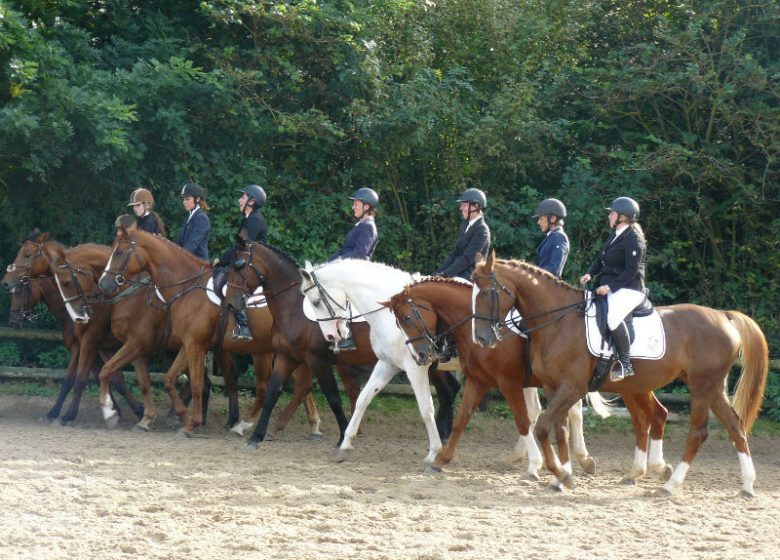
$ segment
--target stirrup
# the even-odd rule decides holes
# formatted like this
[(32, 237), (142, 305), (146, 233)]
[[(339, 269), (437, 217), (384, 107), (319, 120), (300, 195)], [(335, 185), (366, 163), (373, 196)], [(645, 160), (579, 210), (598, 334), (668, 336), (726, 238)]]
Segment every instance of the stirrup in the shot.
[(348, 351), (355, 350), (357, 347), (353, 339), (350, 337), (348, 338), (342, 338), (335, 346), (337, 349), (337, 351)]
[(630, 361), (627, 368), (620, 360), (616, 360), (614, 365), (610, 372), (610, 381), (616, 382), (622, 380), (627, 377), (634, 376), (634, 371)]
[(251, 332), (246, 326), (242, 328), (240, 327), (233, 330), (232, 337), (233, 341), (247, 341), (252, 340)]

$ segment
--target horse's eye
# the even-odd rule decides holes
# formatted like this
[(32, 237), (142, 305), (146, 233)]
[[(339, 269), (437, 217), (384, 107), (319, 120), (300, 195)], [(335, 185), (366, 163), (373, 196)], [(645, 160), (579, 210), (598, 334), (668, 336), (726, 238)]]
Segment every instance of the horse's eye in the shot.
[(404, 322), (408, 323), (411, 322), (412, 318), (411, 315), (408, 314), (404, 316)]
[(12, 264), (8, 265), (7, 270), (7, 272), (13, 272), (16, 270), (16, 266), (13, 262)]

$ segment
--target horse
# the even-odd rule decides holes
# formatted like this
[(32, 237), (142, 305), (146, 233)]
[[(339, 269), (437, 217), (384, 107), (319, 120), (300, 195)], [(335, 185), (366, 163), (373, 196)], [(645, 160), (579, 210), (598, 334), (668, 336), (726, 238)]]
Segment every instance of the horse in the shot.
[[(22, 328), (25, 321), (33, 320), (34, 314), (33, 310), (38, 303), (42, 301), (60, 324), (63, 342), (70, 355), (65, 377), (72, 384), (75, 379), (77, 369), (80, 348), (79, 339), (76, 334), (75, 326), (66, 312), (58, 289), (52, 276), (33, 276), (18, 282), (11, 292), (11, 301), (9, 317), (9, 325), (13, 328)], [(116, 371), (111, 377), (110, 382), (113, 390), (125, 398), (139, 418), (143, 415), (143, 407), (128, 389), (121, 372)], [(99, 350), (101, 357), (104, 362), (108, 360), (108, 353), (104, 350)], [(91, 368), (97, 381), (100, 368)], [(44, 420), (51, 421), (56, 415), (52, 417), (44, 416)]]
[[(249, 309), (248, 318), (253, 337), (251, 341), (233, 341), (230, 332), (232, 317), (220, 326), (221, 307), (211, 304), (206, 295), (206, 284), (211, 275), (211, 266), (164, 238), (141, 232), (133, 222), (129, 227), (120, 223), (110, 257), (104, 264), (98, 284), (101, 290), (108, 295), (113, 295), (128, 277), (147, 269), (169, 313), (170, 336), (181, 344), (181, 351), (166, 374), (165, 383), (175, 410), (184, 422), (183, 434), (188, 436), (202, 423), (203, 359), (206, 349), (218, 346), (224, 355), (232, 351), (268, 356), (274, 352), (271, 340), (274, 328), (272, 318), (267, 308)], [(301, 401), (305, 402), (313, 439), (320, 439), (318, 415), (310, 394), (311, 386), (305, 371), (296, 372), (293, 399), (280, 418), (275, 431), (281, 430)], [(174, 389), (174, 381), (182, 369), (188, 369), (190, 373), (193, 401), (193, 416), (188, 416), (186, 407)], [(258, 404), (263, 401), (267, 374), (257, 380), (256, 406), (252, 415), (256, 417)], [(105, 386), (101, 384), (101, 403), (107, 407)], [(242, 430), (252, 425), (253, 419), (240, 424)], [(256, 374), (267, 372), (269, 368), (256, 368)]]
[[(58, 418), (60, 425), (65, 425), (76, 418), (82, 394), (98, 353), (102, 354), (103, 360), (108, 360), (107, 352), (117, 347), (116, 341), (107, 332), (107, 316), (102, 308), (97, 310), (99, 326), (91, 327), (81, 324), (75, 324), (72, 328), (78, 344), (78, 352), (71, 351), (71, 358), (67, 374), (63, 379), (58, 396), (54, 404), (44, 418), (47, 422)], [(7, 274), (3, 277), (2, 286), (24, 297), (31, 305), (27, 290), (34, 290), (44, 278), (52, 278), (46, 251), (55, 247), (61, 251), (65, 251), (64, 246), (49, 238), (49, 233), (41, 233), (36, 230), (25, 241), (20, 248), (13, 264), (8, 267)], [(112, 383), (126, 399), (136, 415), (142, 417), (144, 409), (127, 388), (120, 372), (111, 372)], [(71, 390), (74, 391), (71, 405), (67, 412), (60, 416), (63, 404)]]
[[(299, 265), (292, 257), (269, 245), (257, 242), (249, 243), (238, 237), (237, 263), (241, 263), (238, 269), (230, 272), (231, 283), (242, 286), (243, 291), (251, 292), (259, 285), (263, 286), (271, 313), (276, 317), (278, 326), (274, 340), (277, 356), (262, 414), (248, 445), (254, 448), (264, 437), (264, 427), (290, 368), (299, 363), (307, 363), (312, 371), (320, 378), (326, 379), (333, 365), (350, 365), (373, 366), (377, 360), (369, 340), (369, 326), (364, 323), (357, 323), (352, 327), (357, 349), (334, 353), (315, 322), (307, 318), (303, 311), (303, 294), (294, 288), (300, 286)], [(439, 394), (440, 408), (436, 418), (436, 425), (442, 437), (447, 437), (451, 431), (453, 404), (460, 385), (450, 373), (438, 371), (433, 366), (430, 370), (430, 377)], [(353, 423), (365, 397), (367, 389), (363, 389), (353, 407)], [(343, 444), (347, 423), (345, 418), (339, 421), (340, 433), (338, 445)], [(356, 430), (359, 425), (359, 421), (354, 425), (350, 423)]]
[[(537, 471), (543, 460), (531, 432), (541, 409), (536, 387), (540, 386), (538, 379), (526, 369), (526, 343), (522, 337), (510, 337), (504, 340), (494, 349), (485, 349), (473, 343), (471, 329), (471, 285), (460, 281), (438, 277), (430, 277), (411, 284), (382, 304), (394, 313), (397, 324), (407, 338), (405, 343), (416, 362), (421, 365), (428, 363), (435, 359), (437, 344), (450, 332), (456, 339), (460, 364), (468, 381), (457, 414), (450, 439), (436, 458), (432, 466), (434, 470), (439, 470), (452, 460), (457, 443), (478, 405), (490, 388), (498, 387), (512, 411), (520, 437), (512, 459), (519, 462), (528, 450), (528, 478), (539, 480)], [(595, 461), (587, 452), (582, 430), (582, 401), (577, 401), (569, 411), (569, 423), (573, 437), (575, 458), (586, 473), (595, 474)], [(610, 415), (608, 404), (596, 393), (589, 393), (588, 398), (595, 411), (603, 417)], [(569, 451), (564, 443), (568, 438), (568, 434), (558, 434), (564, 470), (571, 473), (570, 463), (564, 455)]]
[[(708, 414), (710, 409), (726, 429), (738, 452), (742, 483), (742, 496), (755, 497), (753, 486), (756, 476), (747, 438), (761, 406), (768, 374), (768, 349), (765, 335), (754, 321), (738, 311), (723, 311), (692, 304), (658, 307), (666, 337), (666, 353), (658, 360), (633, 359), (636, 375), (614, 382), (607, 380), (601, 389), (626, 395), (646, 394), (679, 378), (689, 386), (691, 404), (690, 427), (682, 459), (664, 485), (656, 490), (657, 495), (669, 495), (682, 485), (691, 463), (708, 434)], [(585, 393), (597, 360), (586, 348), (584, 320), (573, 312), (583, 301), (583, 292), (537, 267), (521, 261), (496, 260), (494, 252), (487, 260), (479, 259), (474, 274), (473, 325), (475, 341), (486, 348), (495, 346), (502, 321), (509, 309), (516, 307), (523, 316), (530, 333), (532, 370), (540, 380), (550, 398), (546, 412), (539, 419), (535, 432), (543, 447), (546, 467), (568, 488), (573, 484), (570, 476), (560, 469), (550, 443), (550, 431), (561, 422), (562, 413)], [(742, 356), (741, 373), (736, 387), (733, 406), (727, 396), (727, 377), (741, 350)], [(661, 440), (651, 440), (650, 461), (661, 448)], [(645, 424), (632, 413), (635, 429)]]
[(396, 325), (392, 315), (379, 302), (390, 298), (412, 280), (411, 274), (383, 264), (354, 259), (344, 259), (323, 264), (315, 269), (309, 264), (299, 272), (302, 280), (300, 289), (314, 309), (322, 334), (326, 339), (338, 341), (346, 335), (344, 326), (349, 319), (350, 309), (369, 323), (371, 346), (378, 360), (366, 385), (361, 392), (358, 402), (338, 454), (339, 459), (344, 459), (353, 451), (353, 441), (365, 410), (372, 399), (399, 371), (405, 371), (412, 386), (429, 439), (429, 451), (424, 461), (432, 465), (443, 446), (434, 421), (434, 411), (429, 382), (428, 365), (417, 363), (405, 348), (403, 332)]

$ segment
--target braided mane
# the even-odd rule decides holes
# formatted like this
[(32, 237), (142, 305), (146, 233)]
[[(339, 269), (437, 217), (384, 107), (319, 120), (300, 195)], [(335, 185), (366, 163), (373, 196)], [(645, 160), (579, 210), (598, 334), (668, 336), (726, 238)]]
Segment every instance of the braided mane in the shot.
[(562, 280), (548, 271), (541, 268), (528, 262), (516, 259), (496, 259), (495, 263), (502, 264), (511, 268), (520, 269), (527, 273), (543, 279), (546, 281), (551, 281), (560, 286), (581, 294), (582, 290)]
[(428, 284), (443, 284), (471, 288), (471, 285), (456, 279), (438, 276), (428, 276), (430, 277), (425, 277), (406, 285), (403, 291), (407, 296), (409, 291), (413, 286)]

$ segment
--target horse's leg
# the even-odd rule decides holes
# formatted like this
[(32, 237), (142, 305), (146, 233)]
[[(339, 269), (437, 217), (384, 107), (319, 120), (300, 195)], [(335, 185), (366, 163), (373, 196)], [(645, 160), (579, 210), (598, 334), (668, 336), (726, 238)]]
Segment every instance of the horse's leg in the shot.
[(333, 370), (332, 363), (317, 357), (310, 357), (308, 364), (317, 379), (320, 389), (324, 394), (337, 422), (339, 429), (339, 438), (337, 446), (343, 441), (348, 422), (344, 412), (341, 397)]
[(186, 346), (186, 356), (189, 369), (193, 411), (189, 422), (185, 422), (184, 426), (181, 431), (186, 437), (191, 437), (193, 432), (204, 423), (204, 417), (203, 413), (204, 403), (204, 393), (205, 357), (206, 349), (193, 342)]
[(583, 396), (565, 383), (554, 389), (549, 386), (545, 386), (545, 392), (548, 397), (548, 408), (540, 417), (535, 428), (534, 433), (541, 445), (545, 459), (545, 466), (558, 479), (549, 486), (554, 489), (561, 489), (557, 484), (562, 484), (568, 488), (573, 488), (573, 477), (563, 469), (553, 449), (550, 437), (550, 433), (562, 425), (568, 411), (575, 402)]
[(433, 472), (440, 472), (445, 465), (449, 464), (453, 457), (455, 449), (462, 435), (470, 420), (488, 389), (486, 385), (470, 377), (466, 382), (461, 403), (457, 411), (452, 428), (450, 436), (446, 444), (438, 454), (435, 459), (430, 468)]
[(71, 404), (67, 412), (59, 418), (59, 424), (64, 426), (69, 422), (73, 421), (77, 416), (82, 396), (87, 384), (90, 371), (91, 370), (97, 354), (97, 338), (90, 328), (81, 339), (81, 343), (80, 352), (75, 381), (73, 385), (73, 394), (71, 400)]
[(441, 439), (434, 418), (434, 409), (429, 380), (428, 367), (407, 367), (406, 373), (414, 391), (420, 413), (428, 432), (429, 440), (429, 452), (424, 461), (431, 465), (442, 448)]
[(293, 371), (291, 375), (293, 383), (293, 395), (291, 400), (279, 416), (275, 425), (269, 436), (274, 436), (283, 431), (302, 402), (304, 402), (308, 420), (311, 428), (310, 439), (321, 441), (323, 438), (319, 429), (320, 419), (311, 396), (312, 384), (312, 377), (309, 369), (306, 365), (301, 364)]
[[(117, 425), (119, 418), (118, 411), (115, 409), (109, 386), (111, 381), (115, 378), (117, 372), (122, 376), (121, 369), (140, 355), (140, 348), (129, 340), (123, 344), (115, 354), (105, 361), (98, 375), (98, 379), (100, 387), (99, 396), (99, 400), (105, 424), (108, 429), (113, 429)], [(143, 410), (139, 418), (143, 417)]]
[(184, 347), (181, 347), (173, 362), (166, 373), (164, 380), (164, 386), (169, 395), (170, 400), (175, 413), (186, 426), (187, 419), (187, 408), (176, 389), (176, 381), (179, 376), (187, 367), (187, 356)]
[(76, 349), (72, 351), (68, 367), (65, 376), (60, 385), (60, 389), (55, 403), (45, 416), (41, 420), (48, 422), (54, 421), (59, 415), (66, 398), (72, 388), (76, 378), (80, 353), (79, 345), (76, 345)]
[(657, 475), (666, 481), (670, 478), (673, 470), (671, 465), (665, 461), (663, 453), (663, 440), (668, 414), (668, 410), (662, 405), (653, 392), (647, 392), (646, 397), (649, 409), (647, 414), (650, 424), (650, 437), (648, 457), (648, 468)]
[(226, 351), (214, 352), (214, 358), (216, 361), (223, 378), (228, 397), (228, 417), (224, 426), (224, 430), (229, 430), (239, 422), (239, 406), (238, 397), (237, 374), (231, 354)]
[(528, 458), (527, 474), (530, 479), (539, 480), (538, 471), (542, 461), (542, 457), (532, 433), (532, 424), (538, 418), (541, 408), (537, 388), (523, 388), (515, 379), (502, 377), (498, 381), (499, 388), (512, 412), (519, 435), (518, 443), (515, 447), (512, 458), (513, 462), (520, 462), (527, 452)]
[[(573, 408), (579, 403), (581, 404), (581, 398), (572, 404), (567, 411), (567, 415), (562, 415), (555, 424), (556, 438), (561, 467), (570, 477), (573, 473), (571, 462), (569, 444), (569, 431), (567, 418)], [(551, 487), (557, 486), (554, 482)]]
[(635, 484), (636, 480), (644, 477), (647, 469), (647, 463), (649, 424), (648, 410), (646, 406), (647, 402), (642, 400), (645, 395), (639, 394), (622, 394), (623, 401), (630, 415), (635, 434), (635, 452), (633, 465), (630, 470), (622, 479), (622, 484)]
[[(117, 364), (113, 369), (110, 379), (110, 385), (117, 393), (123, 397), (131, 408), (138, 419), (142, 419), (144, 412), (143, 405), (138, 401), (133, 393), (129, 389), (125, 382), (124, 375), (121, 369), (123, 367), (132, 360), (129, 360), (122, 364)], [(105, 364), (112, 360), (112, 356), (108, 353), (103, 351), (99, 351), (101, 358)], [(95, 374), (96, 381), (100, 382), (98, 373), (102, 370), (97, 370)]]
[(255, 397), (252, 405), (248, 413), (234, 425), (230, 429), (231, 432), (243, 438), (245, 430), (250, 429), (258, 419), (266, 393), (268, 380), (273, 366), (273, 353), (267, 353), (262, 355), (254, 355), (252, 356), (255, 379)]
[(749, 448), (746, 434), (742, 431), (740, 420), (738, 415), (726, 397), (723, 393), (718, 393), (715, 397), (712, 403), (712, 408), (713, 412), (723, 425), (728, 432), (737, 451), (739, 460), (742, 483), (742, 495), (751, 498), (755, 497), (753, 486), (756, 478), (756, 474)]
[(435, 420), (438, 432), (443, 444), (447, 441), (453, 428), (454, 403), (460, 388), (460, 384), (452, 373), (447, 371), (429, 370), (429, 374), (430, 380), (436, 389), (439, 403), (439, 409), (436, 415)]
[(356, 408), (345, 431), (343, 439), (336, 457), (339, 462), (344, 461), (353, 450), (353, 442), (365, 411), (373, 398), (386, 386), (396, 373), (400, 372), (399, 368), (389, 363), (380, 360), (376, 364), (366, 384), (359, 394), (356, 404)]
[(674, 470), (671, 477), (662, 487), (657, 490), (657, 494), (665, 496), (670, 494), (683, 483), (691, 463), (699, 449), (708, 436), (708, 418), (712, 397), (706, 394), (702, 394), (691, 392), (691, 401), (690, 427), (682, 460)]
[(590, 456), (587, 450), (584, 437), (583, 424), (583, 406), (581, 398), (568, 410), (568, 422), (570, 434), (570, 439), (573, 450), (573, 454), (578, 463), (585, 473), (592, 475), (596, 473), (596, 462), (594, 458)]
[(268, 385), (259, 419), (252, 434), (246, 443), (246, 447), (252, 449), (257, 449), (259, 443), (265, 439), (272, 412), (282, 392), (285, 383), (299, 363), (282, 353), (277, 353), (274, 360), (273, 370), (268, 381)]
[(133, 364), (136, 374), (136, 378), (144, 403), (144, 414), (142, 419), (134, 426), (133, 431), (142, 432), (146, 432), (150, 431), (156, 418), (156, 410), (151, 389), (151, 381), (147, 358), (143, 356), (134, 360)]

